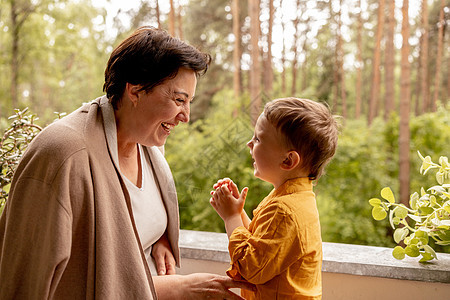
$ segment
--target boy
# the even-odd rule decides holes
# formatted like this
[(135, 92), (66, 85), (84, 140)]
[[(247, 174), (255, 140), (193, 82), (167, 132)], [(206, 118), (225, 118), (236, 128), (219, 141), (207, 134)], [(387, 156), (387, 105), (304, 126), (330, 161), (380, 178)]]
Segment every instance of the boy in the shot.
[(322, 247), (319, 218), (311, 181), (319, 179), (325, 166), (334, 155), (337, 146), (338, 124), (325, 105), (306, 99), (284, 98), (274, 100), (266, 104), (264, 111), (257, 120), (253, 137), (247, 144), (254, 162), (254, 176), (274, 185), (274, 190), (263, 200), (253, 212), (254, 217), (251, 221), (243, 209), (248, 189), (245, 187), (240, 194), (237, 187), (228, 177), (215, 183), (210, 203), (224, 221), (229, 240), (229, 249), (232, 267), (226, 273), (234, 279), (245, 280), (258, 286), (256, 292), (242, 290), (242, 296), (247, 299), (321, 299), (322, 289), (321, 279)]

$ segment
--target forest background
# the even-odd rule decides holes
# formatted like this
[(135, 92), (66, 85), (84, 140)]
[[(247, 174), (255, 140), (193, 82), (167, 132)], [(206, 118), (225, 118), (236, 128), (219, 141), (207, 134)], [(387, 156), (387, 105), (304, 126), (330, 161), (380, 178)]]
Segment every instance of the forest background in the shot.
[[(450, 22), (450, 2), (446, 0), (357, 0), (248, 0), (213, 0), (129, 1), (126, 8), (113, 1), (65, 0), (0, 0), (0, 133), (8, 127), (14, 109), (27, 107), (40, 118), (37, 122), (44, 127), (56, 118), (55, 112), (71, 112), (82, 104), (102, 95), (104, 67), (113, 48), (137, 27), (144, 25), (160, 27), (211, 54), (213, 58), (211, 68), (198, 84), (196, 99), (191, 108), (191, 123), (178, 126), (166, 143), (166, 155), (173, 172), (179, 196), (181, 227), (187, 229), (224, 232), (223, 222), (209, 205), (209, 193), (215, 180), (229, 176), (241, 187), (250, 187), (245, 209), (250, 213), (271, 189), (270, 185), (254, 178), (251, 159), (246, 143), (253, 135), (253, 125), (265, 102), (275, 98), (293, 96), (326, 102), (335, 114), (342, 116), (342, 125), (337, 154), (315, 187), (324, 241), (384, 246), (393, 246), (392, 231), (387, 221), (379, 222), (373, 220), (368, 199), (379, 196), (380, 189), (388, 185), (403, 203), (407, 203), (410, 193), (435, 184), (434, 179), (422, 176), (418, 171), (421, 164), (417, 151), (437, 161), (440, 155), (449, 156), (450, 134), (450, 119), (448, 98), (450, 93), (448, 26)], [(450, 252), (449, 247), (435, 247), (439, 251)]]

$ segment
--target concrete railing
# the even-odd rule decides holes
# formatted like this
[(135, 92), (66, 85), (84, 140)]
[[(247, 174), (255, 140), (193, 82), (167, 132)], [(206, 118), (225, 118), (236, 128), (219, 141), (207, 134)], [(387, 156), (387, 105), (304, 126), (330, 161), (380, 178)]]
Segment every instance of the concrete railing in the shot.
[[(423, 264), (419, 263), (417, 259), (407, 258), (400, 261), (392, 257), (390, 248), (344, 244), (330, 243), (323, 242), (323, 299), (341, 300), (362, 299), (368, 300), (373, 299), (405, 299), (409, 300), (418, 299), (431, 299), (436, 300), (450, 299), (450, 254), (438, 253), (438, 260)], [(180, 241), (182, 264), (179, 274), (185, 274), (203, 272), (215, 273), (224, 275), (230, 261), (227, 249), (228, 241), (226, 234), (218, 233), (182, 230)]]

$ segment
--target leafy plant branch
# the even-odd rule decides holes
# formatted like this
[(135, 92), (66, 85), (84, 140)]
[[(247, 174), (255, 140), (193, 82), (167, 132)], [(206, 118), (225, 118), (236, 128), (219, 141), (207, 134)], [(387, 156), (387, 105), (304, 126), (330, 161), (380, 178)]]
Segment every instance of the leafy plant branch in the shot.
[(11, 122), (10, 126), (5, 131), (0, 141), (0, 164), (1, 168), (0, 179), (0, 212), (1, 212), (8, 196), (10, 184), (14, 173), (23, 153), (28, 145), (33, 139), (42, 129), (39, 125), (35, 124), (36, 116), (28, 112), (28, 107), (23, 110), (16, 109), (15, 114), (8, 118)]
[(405, 248), (400, 245), (395, 247), (392, 254), (396, 259), (402, 259), (407, 255), (411, 257), (417, 257), (421, 256), (420, 262), (425, 262), (437, 258), (435, 251), (429, 244), (429, 238), (433, 239), (437, 245), (447, 246), (450, 245), (450, 165), (447, 157), (443, 156), (439, 157), (439, 163), (434, 163), (429, 156), (423, 157), (419, 151), (418, 154), (422, 162), (419, 172), (423, 175), (427, 174), (431, 169), (438, 169), (435, 176), (438, 185), (431, 187), (426, 190), (422, 187), (420, 193), (416, 192), (410, 195), (409, 207), (396, 202), (392, 190), (388, 187), (382, 188), (381, 193), (382, 199), (376, 198), (369, 199), (369, 203), (372, 207), (372, 215), (375, 220), (382, 220), (386, 218), (389, 211), (389, 220), (391, 227), (395, 230), (393, 235), (394, 241), (398, 244), (404, 242)]

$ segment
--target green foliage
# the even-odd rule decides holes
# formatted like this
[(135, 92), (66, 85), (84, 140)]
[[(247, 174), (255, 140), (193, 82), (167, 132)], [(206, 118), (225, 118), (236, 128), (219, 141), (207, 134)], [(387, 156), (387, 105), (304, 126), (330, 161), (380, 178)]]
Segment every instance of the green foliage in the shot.
[(438, 169), (435, 175), (435, 179), (439, 185), (430, 187), (426, 192), (422, 186), (420, 194), (416, 192), (410, 195), (409, 208), (402, 204), (396, 203), (392, 190), (388, 187), (382, 188), (381, 193), (382, 201), (378, 198), (373, 198), (369, 200), (370, 205), (373, 206), (372, 215), (375, 220), (384, 220), (389, 212), (389, 222), (394, 231), (394, 241), (398, 244), (403, 241), (405, 247), (400, 246), (396, 246), (393, 251), (393, 256), (398, 259), (402, 259), (407, 255), (411, 257), (416, 257), (421, 256), (420, 262), (425, 262), (437, 257), (436, 253), (429, 243), (430, 238), (434, 240), (436, 245), (446, 246), (450, 245), (450, 165), (447, 157), (443, 156), (439, 157), (439, 164), (432, 162), (430, 155), (425, 157), (418, 153), (422, 161), (420, 172), (424, 176), (429, 170)]
[[(173, 135), (168, 140), (166, 146), (166, 157), (172, 169), (177, 188), (180, 207), (181, 227), (185, 229), (192, 229), (208, 231), (224, 232), (223, 222), (209, 203), (211, 187), (220, 178), (229, 177), (235, 181), (241, 190), (244, 186), (250, 187), (246, 203), (246, 209), (251, 216), (251, 210), (256, 207), (260, 200), (270, 192), (272, 186), (257, 179), (253, 176), (253, 169), (250, 155), (246, 144), (253, 135), (253, 129), (249, 116), (239, 110), (238, 102), (232, 98), (232, 91), (221, 91), (212, 100), (212, 108), (206, 119), (196, 121), (190, 124), (179, 125)], [(233, 113), (238, 114), (233, 119)]]
[(27, 108), (23, 110), (16, 109), (14, 115), (10, 117), (11, 123), (4, 133), (0, 141), (0, 164), (1, 168), (0, 177), (0, 214), (1, 214), (9, 192), (9, 189), (12, 179), (14, 173), (22, 155), (28, 145), (32, 140), (42, 129), (42, 128), (34, 123), (37, 119), (35, 115), (29, 113)]
[[(347, 120), (339, 138), (337, 153), (327, 168), (326, 173), (319, 181), (315, 188), (322, 229), (322, 237), (324, 241), (392, 247), (396, 245), (392, 238), (393, 232), (392, 228), (388, 225), (373, 219), (371, 210), (365, 199), (370, 199), (384, 187), (389, 185), (396, 195), (399, 189), (398, 176), (398, 137), (399, 117), (394, 113), (387, 122), (377, 118), (369, 128), (364, 120)], [(414, 157), (415, 149), (422, 149), (432, 157), (436, 157), (440, 153), (444, 153), (450, 143), (450, 115), (447, 109), (441, 107), (436, 113), (430, 113), (411, 118), (410, 122), (411, 134), (411, 149), (410, 157)], [(433, 186), (433, 178), (427, 178), (415, 172), (410, 172), (410, 179), (411, 191), (420, 190), (420, 186)], [(419, 170), (420, 166), (415, 159), (411, 159), (411, 170)], [(440, 252), (450, 252), (449, 247), (433, 245)]]
[[(212, 186), (219, 178), (230, 177), (242, 188), (248, 185), (249, 191), (245, 208), (248, 214), (252, 216), (252, 211), (271, 190), (272, 186), (254, 177), (251, 157), (246, 144), (253, 134), (253, 127), (243, 105), (248, 105), (248, 99), (234, 99), (230, 90), (222, 90), (212, 100), (212, 107), (206, 118), (187, 124), (179, 125), (168, 140), (166, 147), (166, 157), (172, 169), (179, 196), (181, 227), (187, 229), (224, 232), (223, 222), (209, 204), (210, 193)], [(390, 185), (394, 191), (398, 190), (397, 151), (398, 129), (398, 117), (394, 115), (387, 123), (377, 118), (371, 127), (367, 127), (365, 121), (347, 120), (340, 136), (338, 150), (335, 157), (327, 168), (327, 172), (319, 181), (315, 189), (321, 220), (323, 241), (384, 246), (394, 246), (396, 241), (404, 239), (405, 231), (399, 231), (394, 234), (390, 225), (373, 220), (371, 210), (364, 199), (368, 199), (384, 186)], [(19, 111), (7, 121), (12, 122), (6, 130), (2, 142), (2, 204), (6, 198), (13, 172), (26, 146), (40, 129), (34, 123), (36, 118), (25, 110)], [(450, 124), (447, 110), (440, 111), (411, 119), (411, 144), (426, 149), (427, 153), (442, 152), (450, 143)], [(434, 239), (430, 238), (428, 244), (424, 245), (423, 249), (438, 249), (442, 252), (449, 252), (444, 243), (436, 244)], [(416, 245), (404, 250), (405, 255), (413, 256), (419, 253), (429, 253)], [(393, 192), (389, 189), (382, 192), (383, 201), (390, 203), (394, 201)], [(375, 219), (383, 219), (388, 215), (385, 210), (377, 208), (374, 215)], [(411, 176), (412, 185), (429, 182), (422, 177), (418, 179), (412, 171)], [(397, 209), (393, 217), (405, 218), (405, 210)], [(423, 170), (436, 166), (426, 157)], [(381, 207), (382, 200), (378, 199), (369, 201), (373, 207)], [(436, 188), (428, 191), (431, 200), (440, 191)], [(448, 235), (441, 232), (441, 240), (448, 239)], [(402, 252), (397, 247), (395, 253)], [(412, 214), (406, 210), (407, 216)]]
[(387, 237), (389, 233), (389, 228), (372, 220), (370, 210), (366, 208), (366, 202), (362, 199), (367, 199), (388, 182), (396, 181), (392, 175), (396, 159), (390, 151), (391, 147), (386, 141), (387, 128), (381, 120), (376, 120), (372, 127), (367, 127), (365, 120), (348, 120), (342, 130), (338, 143), (337, 153), (326, 169), (325, 175), (320, 178), (315, 188), (322, 229), (322, 237), (324, 241), (335, 242), (384, 246), (392, 246), (392, 242)]
[[(240, 188), (248, 185), (250, 189), (245, 208), (250, 216), (257, 205), (268, 193), (272, 187), (263, 181), (254, 178), (250, 154), (245, 144), (251, 137), (253, 128), (247, 115), (240, 108), (238, 101), (233, 100), (232, 92), (223, 90), (212, 99), (212, 107), (206, 119), (183, 125), (168, 140), (166, 147), (166, 156), (173, 171), (179, 195), (181, 222), (182, 228), (209, 231), (224, 231), (223, 223), (209, 204), (211, 185), (224, 176), (232, 178)], [(324, 241), (393, 247), (395, 243), (392, 238), (392, 230), (389, 225), (375, 221), (365, 199), (369, 199), (384, 186), (391, 185), (394, 191), (398, 191), (398, 116), (393, 115), (387, 123), (377, 118), (369, 128), (364, 120), (347, 120), (340, 137), (338, 149), (335, 157), (327, 168), (326, 173), (319, 181), (315, 189), (322, 227), (322, 236)], [(411, 119), (411, 145), (424, 148), (431, 153), (435, 153), (450, 143), (448, 115), (444, 109), (436, 113), (432, 113)], [(425, 181), (411, 172), (412, 187)], [(439, 251), (447, 251), (441, 247)], [(237, 109), (238, 115), (233, 114)], [(428, 138), (423, 136), (429, 134)]]
[(105, 40), (103, 24), (106, 14), (105, 10), (96, 9), (89, 0), (71, 1), (43, 0), (39, 1), (20, 1), (20, 5), (16, 2), (21, 12), (19, 18), (26, 17), (21, 24), (18, 33), (18, 52), (19, 58), (18, 73), (18, 107), (12, 107), (11, 94), (11, 48), (13, 37), (13, 29), (10, 19), (11, 5), (10, 1), (0, 1), (0, 11), (2, 15), (0, 26), (0, 94), (0, 117), (5, 118), (13, 113), (14, 108), (32, 107), (34, 112), (38, 114), (43, 123), (49, 123), (54, 119), (53, 111), (72, 111), (83, 103), (101, 95), (103, 73), (107, 58), (107, 50), (108, 45)]

